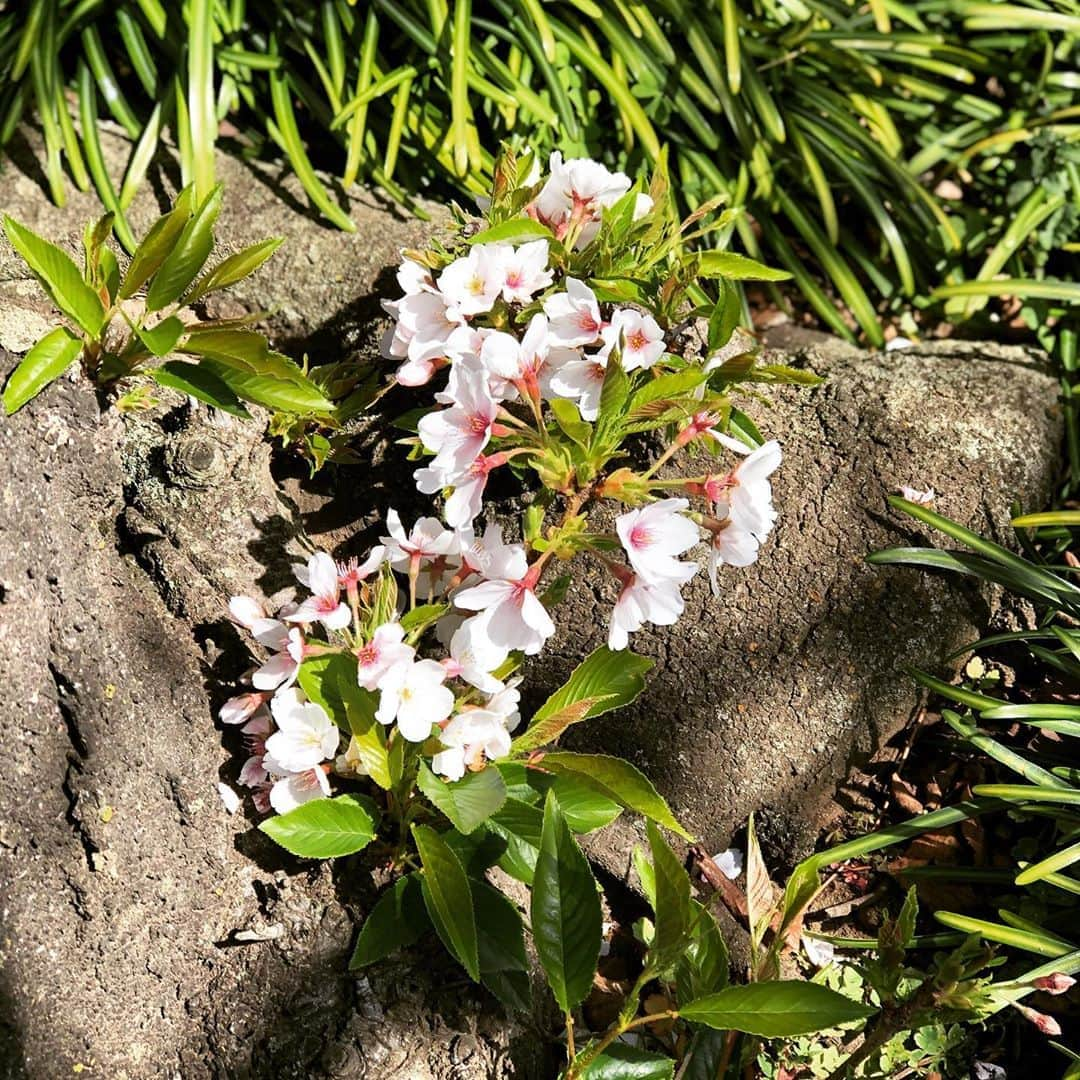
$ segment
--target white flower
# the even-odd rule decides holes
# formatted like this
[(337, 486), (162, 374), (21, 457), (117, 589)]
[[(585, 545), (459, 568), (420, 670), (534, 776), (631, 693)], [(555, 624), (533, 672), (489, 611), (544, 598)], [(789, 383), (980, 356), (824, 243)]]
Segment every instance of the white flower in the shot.
[(286, 621), (302, 623), (321, 622), (330, 630), (341, 629), (349, 625), (352, 618), (349, 606), (340, 600), (340, 585), (337, 565), (327, 552), (317, 552), (309, 558), (302, 580), (311, 590), (314, 595), (300, 604), (296, 611), (286, 617)]
[(730, 881), (738, 878), (742, 872), (744, 863), (744, 854), (739, 848), (729, 848), (712, 856), (715, 864)]
[[(631, 575), (630, 579), (623, 587), (612, 613), (608, 644), (613, 651), (619, 651), (627, 647), (629, 634), (638, 630), (647, 622), (663, 626), (674, 625), (683, 614), (684, 604), (680, 591), (680, 579), (666, 578), (650, 583), (635, 575)], [(692, 573), (698, 569), (694, 565)]]
[(340, 737), (338, 728), (319, 704), (302, 700), (295, 689), (280, 691), (271, 701), (271, 711), (278, 730), (266, 740), (266, 753), (287, 772), (300, 772), (313, 768), (324, 760), (336, 754)]
[(538, 216), (555, 229), (557, 235), (565, 235), (566, 227), (572, 222), (583, 223), (575, 246), (584, 247), (594, 238), (598, 229), (602, 208), (611, 206), (630, 190), (631, 184), (630, 178), (620, 172), (613, 173), (600, 163), (587, 158), (563, 160), (560, 152), (556, 151), (550, 155), (549, 164), (550, 176), (532, 204)]
[(553, 343), (568, 347), (589, 345), (598, 341), (604, 325), (595, 295), (586, 284), (576, 278), (566, 278), (566, 291), (549, 297), (544, 301), (543, 309), (549, 320), (549, 333)]
[(638, 221), (653, 210), (654, 201), (647, 193), (639, 192), (636, 197), (632, 216), (634, 221)]
[(268, 616), (261, 603), (249, 597), (243, 596), (233, 596), (230, 600), (228, 606), (231, 618), (237, 623), (252, 632), (254, 627), (259, 624), (268, 621)]
[(652, 367), (665, 353), (664, 334), (658, 323), (649, 315), (630, 309), (618, 309), (614, 313), (610, 324), (601, 331), (604, 344), (602, 352), (606, 357), (614, 347), (619, 347), (622, 367), (626, 371)]
[(699, 541), (698, 527), (681, 513), (690, 507), (687, 499), (679, 498), (668, 498), (622, 514), (616, 518), (616, 530), (632, 566), (639, 577), (652, 583), (667, 578), (681, 583), (689, 580), (697, 568), (694, 564), (681, 562), (676, 558)]
[(485, 338), (480, 351), (480, 360), (490, 379), (492, 392), (498, 399), (515, 398), (517, 386), (524, 386), (526, 393), (533, 397), (550, 395), (549, 383), (551, 378), (565, 363), (578, 357), (577, 351), (553, 343), (548, 332), (548, 319), (543, 314), (536, 314), (531, 319), (521, 340), (511, 334), (499, 331), (493, 332)]
[(290, 628), (283, 622), (272, 620), (275, 625), (256, 634), (257, 640), (275, 653), (252, 675), (252, 684), (257, 690), (271, 691), (283, 686), (290, 686), (296, 679), (304, 653), (304, 639), (301, 630), (296, 627)]
[(458, 677), (487, 693), (497, 693), (505, 685), (491, 674), (507, 660), (509, 649), (496, 645), (491, 641), (487, 626), (489, 615), (483, 614), (464, 619), (450, 638), (449, 647), (450, 657), (442, 661), (449, 677)]
[(257, 693), (247, 693), (230, 698), (224, 703), (219, 712), (219, 718), (222, 723), (233, 725), (244, 723), (261, 707), (265, 699), (265, 695)]
[(581, 356), (566, 363), (553, 373), (549, 381), (550, 391), (556, 396), (576, 401), (582, 419), (591, 422), (597, 420), (606, 370), (606, 357), (600, 354)]
[(370, 691), (378, 689), (381, 680), (394, 666), (411, 664), (415, 652), (414, 648), (404, 642), (404, 630), (398, 622), (389, 622), (380, 626), (374, 631), (370, 642), (356, 650), (358, 665), (358, 685)]
[(826, 941), (804, 935), (801, 939), (801, 943), (806, 956), (815, 967), (822, 968), (832, 963), (835, 957), (835, 948), (831, 942)]
[(385, 547), (376, 544), (372, 549), (366, 559), (361, 562), (354, 556), (345, 562), (338, 562), (337, 568), (339, 584), (349, 592), (355, 591), (361, 583), (379, 569), (385, 559)]
[(433, 468), (447, 471), (451, 477), (461, 474), (474, 462), (490, 439), (498, 408), (488, 389), (486, 374), (475, 361), (471, 363), (464, 360), (454, 366), (454, 403), (448, 408), (428, 413), (421, 418), (418, 425), (419, 436), (425, 448), (434, 453)]
[(405, 296), (397, 301), (384, 303), (384, 308), (397, 319), (388, 350), (390, 357), (407, 357), (413, 361), (441, 356), (449, 337), (463, 320), (457, 313), (450, 310), (446, 301), (441, 295), (425, 291)]
[(392, 567), (403, 571), (419, 565), (422, 559), (434, 559), (451, 553), (455, 543), (454, 533), (445, 529), (439, 520), (431, 517), (420, 518), (407, 535), (397, 512), (392, 508), (387, 515), (386, 521), (390, 535), (380, 538)]
[(910, 502), (920, 505), (928, 505), (932, 504), (936, 497), (936, 492), (932, 486), (924, 490), (915, 488), (910, 486), (901, 486), (900, 491), (903, 498)]
[(412, 742), (422, 742), (430, 736), (433, 725), (442, 723), (453, 711), (455, 699), (451, 690), (443, 685), (447, 675), (443, 666), (434, 660), (424, 659), (407, 664), (394, 665), (383, 677), (380, 683), (381, 696), (376, 718), (381, 724), (390, 724), (396, 720), (401, 736)]
[(501, 530), (489, 527), (485, 534), (482, 551), (477, 556), (480, 571), (487, 581), (457, 593), (453, 603), (460, 609), (488, 613), (488, 619), (482, 628), (493, 645), (509, 649), (520, 649), (530, 656), (538, 653), (555, 628), (545, 608), (534, 592), (536, 582), (532, 579), (523, 546), (502, 544)]
[(413, 295), (424, 291), (435, 292), (435, 285), (429, 269), (413, 260), (406, 258), (400, 264), (396, 273), (396, 280), (404, 295)]
[(476, 244), (470, 250), (468, 255), (454, 260), (443, 270), (438, 279), (438, 287), (453, 317), (462, 318), (488, 312), (504, 287), (504, 265), (512, 249), (506, 244)]
[(269, 804), (279, 814), (285, 814), (312, 800), (329, 796), (330, 792), (330, 784), (325, 772), (320, 768), (315, 768), (299, 773), (292, 773), (271, 769), (271, 772), (278, 776), (269, 791)]
[(517, 707), (519, 694), (514, 685), (504, 688), (483, 707), (467, 710), (454, 717), (438, 737), (445, 749), (432, 756), (432, 769), (452, 781), (460, 779), (467, 769), (480, 769), (486, 761), (496, 760), (507, 755), (511, 747), (510, 733), (517, 725), (520, 719)]
[(454, 529), (465, 529), (481, 512), (483, 495), (490, 472), (507, 459), (501, 454), (487, 456), (479, 455), (464, 472), (458, 474), (432, 466), (416, 470), (414, 474), (418, 489), (425, 494), (435, 494), (449, 487), (454, 489), (445, 502), (443, 513), (447, 524)]
[(218, 782), (217, 787), (218, 792), (224, 806), (228, 814), (234, 815), (241, 805), (241, 797), (230, 787), (222, 782)]
[(553, 271), (548, 269), (549, 247), (547, 240), (539, 239), (522, 245), (505, 255), (502, 265), (503, 282), (502, 295), (507, 302), (529, 303), (536, 293), (552, 284)]

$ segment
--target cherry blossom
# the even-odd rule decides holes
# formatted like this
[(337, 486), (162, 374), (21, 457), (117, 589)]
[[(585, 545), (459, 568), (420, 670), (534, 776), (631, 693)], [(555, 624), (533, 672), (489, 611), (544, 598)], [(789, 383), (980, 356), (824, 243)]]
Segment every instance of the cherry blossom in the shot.
[(285, 623), (274, 620), (275, 626), (257, 634), (255, 639), (275, 653), (254, 672), (251, 679), (253, 686), (259, 690), (270, 691), (290, 686), (295, 682), (304, 653), (305, 642), (302, 632), (298, 627), (289, 628)]
[(649, 368), (658, 362), (665, 352), (664, 333), (655, 319), (632, 309), (617, 309), (613, 314), (610, 324), (601, 331), (604, 347), (601, 351), (606, 357), (614, 347), (620, 348), (620, 358), (623, 369), (628, 372), (642, 368)]
[(529, 303), (536, 294), (551, 285), (554, 271), (548, 269), (549, 245), (547, 240), (539, 239), (522, 245), (505, 255), (502, 262), (502, 298), (508, 302)]
[(489, 391), (486, 374), (477, 362), (470, 363), (463, 361), (455, 366), (455, 403), (447, 408), (428, 413), (419, 420), (418, 431), (423, 446), (436, 455), (431, 467), (447, 471), (452, 477), (461, 474), (475, 461), (490, 439), (498, 408)]
[(549, 296), (544, 302), (543, 309), (549, 320), (549, 334), (553, 343), (568, 347), (591, 345), (599, 340), (604, 324), (594, 292), (583, 282), (574, 278), (566, 278), (566, 291)]
[(460, 678), (486, 693), (495, 693), (503, 689), (504, 684), (491, 673), (505, 662), (509, 654), (508, 648), (494, 644), (491, 640), (487, 624), (490, 615), (484, 614), (464, 619), (454, 632), (449, 642), (450, 657), (442, 661), (449, 677)]
[(396, 510), (390, 509), (386, 521), (390, 535), (379, 538), (385, 547), (388, 560), (395, 569), (412, 571), (419, 567), (421, 560), (434, 559), (452, 552), (455, 542), (454, 533), (446, 529), (438, 519), (430, 517), (419, 518), (410, 532), (406, 533)]
[(452, 317), (458, 320), (489, 311), (504, 288), (505, 280), (505, 267), (510, 247), (504, 244), (477, 244), (470, 249), (468, 255), (454, 260), (443, 270), (438, 279), (438, 287)]
[(347, 594), (351, 597), (356, 594), (360, 584), (377, 571), (385, 560), (385, 547), (376, 544), (372, 549), (366, 559), (361, 562), (355, 556), (346, 561), (337, 563), (338, 578), (340, 586), (346, 590)]
[(266, 740), (266, 753), (283, 768), (290, 772), (304, 772), (336, 754), (340, 736), (339, 730), (320, 704), (304, 700), (294, 688), (277, 692), (271, 702), (271, 711), (278, 730)]
[(435, 660), (423, 659), (391, 667), (380, 680), (380, 701), (375, 718), (385, 726), (396, 721), (401, 736), (412, 742), (422, 742), (430, 736), (433, 725), (442, 723), (453, 711), (455, 700), (453, 692), (443, 684), (447, 676), (446, 669)]
[(561, 152), (555, 150), (549, 158), (549, 177), (531, 205), (537, 216), (555, 230), (557, 236), (562, 238), (570, 228), (579, 228), (574, 246), (585, 247), (594, 239), (598, 230), (602, 208), (611, 206), (630, 190), (631, 180), (622, 172), (613, 173), (600, 163), (588, 158), (570, 159), (564, 162)]
[(652, 503), (642, 508), (629, 511), (616, 518), (616, 530), (630, 563), (640, 578), (648, 582), (670, 579), (681, 582), (689, 579), (697, 568), (695, 564), (680, 562), (677, 557), (699, 542), (699, 532), (697, 526), (682, 514), (689, 508), (689, 501), (683, 498), (669, 498)]
[(337, 564), (327, 552), (315, 552), (309, 559), (301, 582), (310, 588), (314, 595), (302, 602), (294, 612), (286, 616), (286, 621), (301, 623), (320, 622), (330, 630), (342, 629), (351, 623), (352, 616), (349, 606), (340, 600), (341, 586)]
[(271, 775), (274, 779), (268, 797), (269, 806), (279, 814), (286, 814), (300, 806), (315, 799), (327, 797), (331, 794), (329, 780), (324, 769), (319, 767), (295, 773), (283, 769), (268, 757), (265, 762)]
[(219, 711), (219, 718), (224, 724), (233, 725), (245, 723), (264, 703), (267, 695), (258, 693), (247, 693), (230, 698), (224, 703)]
[(530, 321), (524, 335), (519, 339), (514, 335), (494, 330), (483, 342), (480, 353), (480, 360), (489, 377), (493, 394), (500, 399), (513, 399), (519, 392), (533, 400), (551, 396), (550, 383), (552, 377), (563, 365), (581, 356), (577, 351), (555, 343), (549, 334), (547, 316), (537, 313)]
[(468, 709), (453, 718), (438, 737), (445, 749), (436, 753), (432, 759), (432, 770), (452, 781), (461, 779), (466, 770), (478, 770), (487, 762), (506, 756), (511, 748), (510, 734), (521, 720), (518, 710), (519, 694), (514, 683), (504, 688), (481, 707)]
[[(638, 630), (647, 622), (663, 626), (675, 625), (683, 612), (685, 606), (679, 589), (683, 581), (678, 578), (662, 578), (652, 583), (635, 574), (628, 574), (612, 613), (607, 646), (615, 652), (627, 648), (629, 634)], [(690, 564), (689, 577), (698, 570), (698, 566)]]
[(373, 633), (370, 641), (356, 650), (358, 665), (358, 685), (370, 691), (375, 691), (386, 674), (394, 667), (411, 663), (415, 653), (414, 648), (403, 641), (405, 633), (399, 622), (389, 622), (378, 627)]
[(546, 609), (534, 592), (538, 576), (528, 568), (524, 550), (515, 544), (516, 551), (507, 546), (506, 551), (487, 556), (484, 574), (489, 580), (460, 592), (454, 598), (454, 605), (464, 610), (485, 612), (489, 616), (485, 630), (492, 644), (509, 649), (520, 649), (528, 655), (535, 655), (554, 632), (555, 627)]
[(552, 376), (549, 381), (550, 389), (555, 396), (574, 400), (577, 404), (582, 419), (591, 422), (598, 418), (603, 385), (606, 375), (606, 357), (600, 354), (587, 354), (563, 364)]

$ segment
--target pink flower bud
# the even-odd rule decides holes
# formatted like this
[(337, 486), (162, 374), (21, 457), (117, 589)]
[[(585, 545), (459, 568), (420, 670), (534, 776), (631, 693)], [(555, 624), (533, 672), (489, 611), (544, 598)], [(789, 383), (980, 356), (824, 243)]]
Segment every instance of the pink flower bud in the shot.
[(1059, 1024), (1054, 1018), (1029, 1007), (1013, 1002), (1015, 1008), (1042, 1033), (1049, 1036), (1060, 1036), (1062, 1032)]
[(1075, 979), (1063, 973), (1053, 973), (1053, 974), (1034, 979), (1031, 985), (1038, 989), (1053, 995), (1059, 995), (1064, 993), (1077, 983)]

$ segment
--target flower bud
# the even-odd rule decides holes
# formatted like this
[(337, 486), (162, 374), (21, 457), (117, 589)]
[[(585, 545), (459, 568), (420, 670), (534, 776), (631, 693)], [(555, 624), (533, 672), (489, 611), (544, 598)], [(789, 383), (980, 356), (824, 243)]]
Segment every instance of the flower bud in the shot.
[(1030, 985), (1038, 989), (1055, 996), (1065, 993), (1076, 983), (1075, 979), (1063, 973), (1054, 973), (1052, 974), (1034, 979)]
[(1054, 1018), (1027, 1006), (1017, 1003), (1013, 1003), (1015, 1008), (1042, 1033), (1049, 1036), (1060, 1036), (1062, 1032), (1059, 1024)]

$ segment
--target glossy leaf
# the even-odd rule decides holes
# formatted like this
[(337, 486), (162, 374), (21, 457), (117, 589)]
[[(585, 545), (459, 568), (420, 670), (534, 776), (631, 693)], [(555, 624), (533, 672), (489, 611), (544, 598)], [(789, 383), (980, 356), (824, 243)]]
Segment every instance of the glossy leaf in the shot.
[(423, 866), (422, 881), (424, 902), (438, 934), (448, 949), (462, 965), (473, 980), (478, 982), (480, 977), (476, 918), (470, 884), (459, 858), (435, 830), (427, 826), (413, 824), (412, 833)]
[(156, 221), (137, 248), (121, 284), (119, 295), (121, 299), (131, 298), (161, 266), (167, 256), (171, 253), (190, 219), (193, 211), (193, 192), (191, 187), (186, 187), (177, 197), (171, 210)]
[(650, 968), (657, 971), (665, 971), (674, 964), (684, 952), (689, 942), (691, 927), (691, 886), (688, 874), (654, 823), (649, 821), (646, 826), (652, 859), (655, 887), (654, 897), (655, 928), (647, 959)]
[(566, 1014), (584, 999), (591, 987), (600, 948), (602, 932), (602, 912), (595, 879), (562, 814), (554, 794), (546, 796), (540, 849), (535, 870), (531, 902), (531, 924), (535, 947), (560, 1010)]
[(213, 230), (220, 210), (223, 188), (217, 184), (210, 192), (192, 216), (184, 225), (173, 247), (168, 252), (154, 275), (147, 293), (146, 304), (148, 310), (155, 311), (179, 300), (204, 265), (214, 246)]
[(787, 281), (793, 276), (789, 272), (769, 267), (749, 257), (733, 252), (709, 251), (700, 256), (699, 269), (703, 277), (717, 277), (733, 280)]
[(423, 899), (420, 873), (411, 873), (399, 879), (381, 895), (363, 923), (349, 965), (350, 970), (356, 970), (382, 959), (401, 948), (410, 946), (432, 927)]
[(577, 702), (589, 699), (593, 702), (585, 714), (585, 718), (593, 718), (613, 709), (624, 707), (638, 697), (644, 688), (644, 676), (653, 666), (653, 661), (625, 650), (615, 652), (602, 645), (577, 666), (563, 685), (543, 703), (534, 715), (533, 723), (552, 716)]
[(250, 419), (250, 415), (230, 387), (204, 365), (179, 361), (168, 361), (147, 373), (160, 385), (193, 397), (223, 411), (241, 418)]
[(476, 772), (469, 772), (460, 780), (449, 782), (434, 774), (426, 764), (421, 762), (417, 780), (419, 788), (435, 807), (445, 814), (458, 831), (467, 835), (498, 811), (507, 799), (506, 787), (498, 770), (490, 767)]
[(52, 382), (61, 376), (76, 359), (82, 350), (83, 341), (65, 327), (57, 327), (38, 341), (19, 363), (8, 379), (3, 392), (3, 404), (6, 412), (9, 416), (22, 407)]
[(621, 1043), (614, 1043), (593, 1059), (581, 1074), (582, 1080), (673, 1080), (675, 1063), (673, 1058)]
[(185, 299), (187, 303), (192, 303), (213, 291), (223, 289), (240, 281), (252, 274), (271, 256), (284, 241), (283, 237), (275, 237), (259, 242), (225, 259), (199, 280)]
[(734, 1030), (769, 1038), (787, 1038), (823, 1030), (870, 1017), (875, 1010), (818, 984), (794, 980), (775, 980), (756, 984), (733, 986), (680, 1006), (680, 1018), (719, 1030)]
[(85, 281), (73, 260), (60, 248), (21, 225), (5, 214), (3, 220), (4, 230), (9, 241), (45, 289), (56, 306), (90, 336), (95, 338), (101, 332), (105, 315), (100, 297)]
[(518, 1011), (529, 1009), (531, 995), (531, 987), (522, 920), (517, 908), (504, 894), (483, 881), (471, 880), (478, 935), (478, 955), (481, 980), (508, 1008)]
[(139, 339), (154, 356), (159, 357), (165, 356), (174, 350), (186, 330), (181, 320), (175, 316), (170, 316), (150, 329), (142, 328), (137, 330), (137, 335)]
[(331, 798), (319, 798), (304, 804), (286, 814), (269, 818), (262, 822), (259, 828), (284, 848), (299, 857), (323, 859), (340, 857), (360, 851), (369, 844), (374, 837), (379, 812), (373, 801), (365, 797), (347, 794)]

